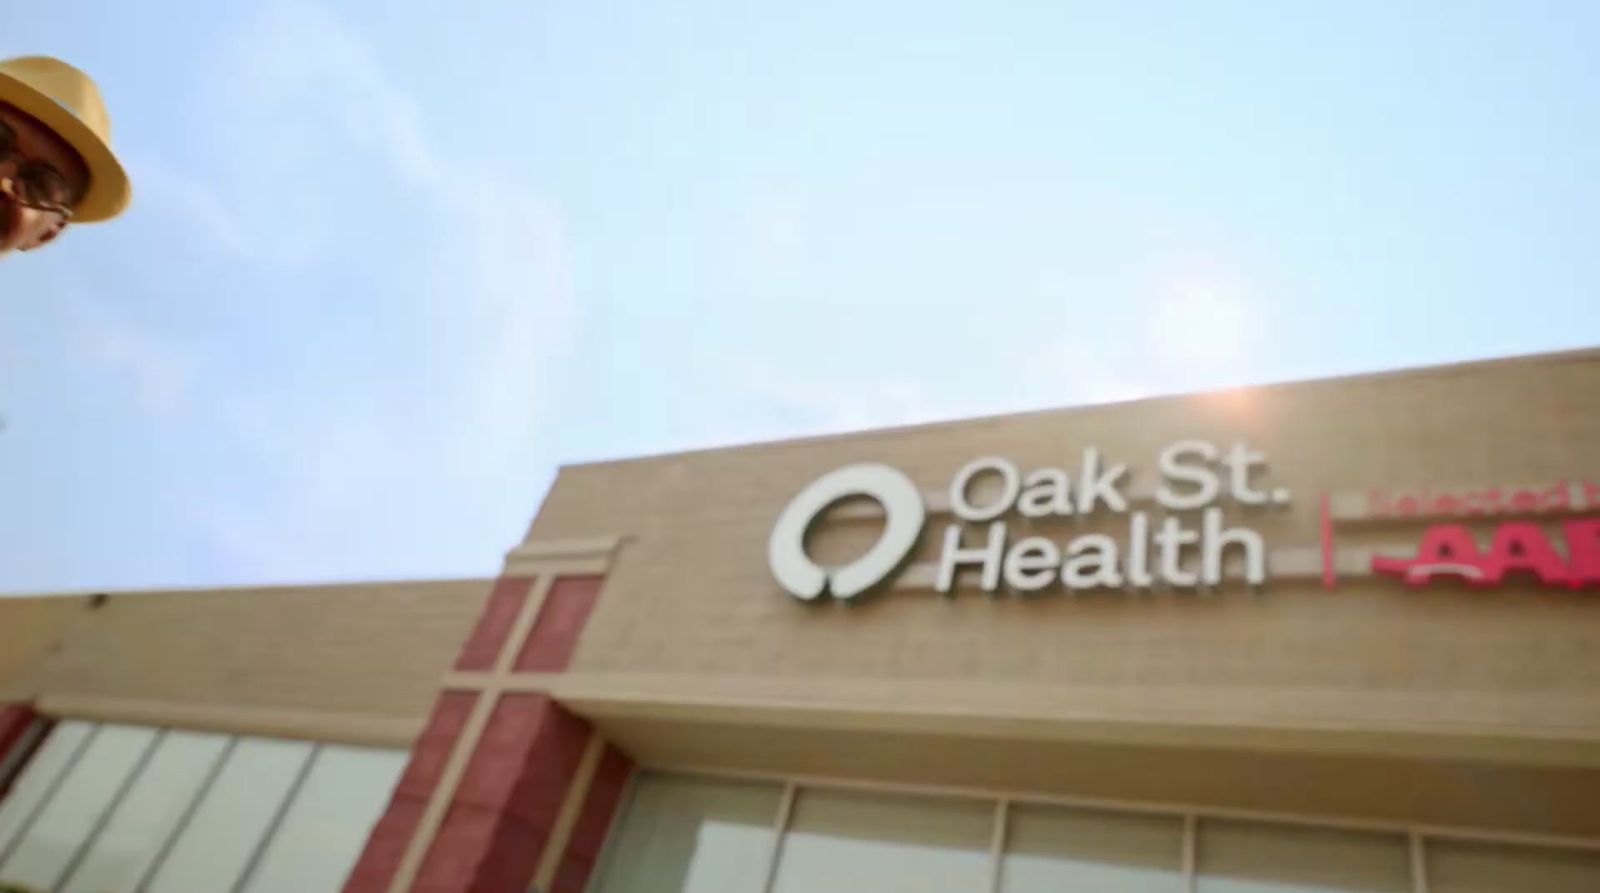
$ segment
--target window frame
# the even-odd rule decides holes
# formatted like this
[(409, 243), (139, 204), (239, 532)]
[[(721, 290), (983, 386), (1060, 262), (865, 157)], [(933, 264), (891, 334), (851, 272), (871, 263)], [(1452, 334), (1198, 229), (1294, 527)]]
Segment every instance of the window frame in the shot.
[[(83, 762), (104, 729), (122, 728), (152, 733), (138, 757), (98, 809), (91, 827), (87, 827), (49, 890), (70, 882), (99, 842), (111, 820), (149, 769), (152, 759), (172, 733), (191, 733), (220, 738), (222, 743), (182, 803), (169, 828), (159, 835), (142, 870), (130, 889), (142, 892), (159, 876), (211, 796), (219, 778), (239, 752), (240, 745), (258, 741), (305, 747), (291, 779), (279, 790), (262, 792), (277, 799), (246, 853), (230, 889), (218, 893), (236, 893), (247, 888), (284, 829), (285, 820), (301, 794), (306, 780), (324, 752), (370, 750), (396, 753), (409, 760), (409, 750), (255, 734), (244, 734), (156, 724), (108, 722), (64, 716), (41, 740), (40, 749), (51, 746), (52, 737), (70, 728), (72, 737), (63, 737), (57, 747), (61, 751), (48, 763), (38, 762), (38, 755), (17, 768), (16, 782), (31, 772), (44, 772), (32, 782), (14, 826), (0, 844), (0, 865), (4, 865), (27, 840), (39, 818), (48, 813)], [(375, 820), (392, 799), (393, 784), (379, 793)], [(352, 864), (360, 857), (359, 849), (350, 855)], [(362, 844), (371, 830), (363, 829)]]
[[(1600, 854), (1600, 838), (1388, 822), (1332, 816), (1077, 797), (961, 787), (873, 781), (814, 775), (778, 775), (710, 767), (645, 764), (636, 767), (613, 818), (596, 865), (599, 869), (616, 857), (616, 829), (621, 826), (642, 775), (656, 774), (721, 781), (741, 781), (783, 785), (782, 797), (775, 819), (762, 887), (754, 893), (772, 893), (798, 794), (805, 790), (829, 790), (983, 800), (994, 805), (987, 893), (1002, 893), (1002, 869), (1012, 805), (1042, 806), (1171, 817), (1181, 820), (1183, 832), (1181, 840), (1182, 892), (1195, 893), (1201, 875), (1198, 856), (1202, 820), (1239, 821), (1321, 830), (1368, 832), (1390, 835), (1402, 841), (1409, 855), (1410, 893), (1430, 893), (1427, 872), (1429, 842), (1467, 843)], [(597, 893), (605, 871), (595, 871), (586, 892)]]

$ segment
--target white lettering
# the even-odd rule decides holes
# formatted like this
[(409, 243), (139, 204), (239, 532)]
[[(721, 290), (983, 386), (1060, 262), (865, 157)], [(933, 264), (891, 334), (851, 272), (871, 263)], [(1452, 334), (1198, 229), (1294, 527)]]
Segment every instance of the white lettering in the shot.
[(1059, 468), (1045, 467), (1030, 472), (1024, 481), (1025, 487), (1017, 503), (1019, 513), (1028, 518), (1040, 518), (1055, 515), (1070, 515), (1073, 511), (1073, 505), (1069, 493), (1069, 478), (1065, 471)]
[(963, 548), (961, 544), (962, 525), (952, 524), (946, 528), (936, 585), (938, 591), (946, 593), (953, 591), (959, 564), (976, 564), (981, 566), (981, 585), (984, 591), (993, 592), (998, 590), (1002, 568), (1002, 556), (1005, 544), (1006, 525), (1003, 521), (989, 524), (986, 543), (981, 547)]
[[(1205, 592), (1231, 578), (1259, 587), (1269, 576), (1264, 536), (1247, 526), (1228, 527), (1223, 496), (1246, 506), (1285, 505), (1291, 500), (1289, 488), (1271, 485), (1265, 453), (1239, 439), (1225, 450), (1201, 438), (1169, 443), (1159, 454), (1154, 500), (1163, 508), (1128, 510), (1129, 465), (1110, 462), (1096, 447), (1083, 448), (1078, 467), (1034, 467), (1024, 475), (1015, 462), (995, 454), (974, 459), (961, 467), (948, 484), (950, 523), (945, 530), (933, 584), (938, 591), (953, 595), (963, 575), (987, 592), (1035, 593), (1060, 584), (1070, 591), (1099, 588), (1204, 587)], [(928, 510), (922, 493), (908, 477), (888, 466), (867, 463), (839, 468), (806, 486), (783, 511), (768, 538), (768, 560), (779, 585), (800, 600), (853, 598), (889, 581), (916, 546)], [(867, 496), (879, 502), (886, 516), (885, 531), (868, 554), (842, 566), (821, 566), (806, 553), (806, 531), (833, 503), (850, 496)], [(1037, 521), (1088, 514), (1101, 507), (1127, 515), (1127, 534), (1088, 533), (1063, 541), (1031, 533)], [(1025, 536), (1013, 544), (1008, 538), (1008, 511), (1022, 517)], [(968, 526), (986, 526), (967, 542)]]
[(1086, 534), (1074, 538), (1068, 545), (1068, 559), (1062, 571), (1062, 580), (1071, 590), (1100, 587), (1121, 587), (1122, 579), (1117, 567), (1117, 544), (1111, 537), (1104, 534)]
[(1265, 578), (1265, 552), (1263, 540), (1256, 531), (1245, 528), (1222, 529), (1223, 513), (1221, 509), (1213, 507), (1205, 510), (1203, 516), (1202, 576), (1204, 584), (1209, 586), (1218, 584), (1222, 578), (1224, 548), (1230, 545), (1237, 545), (1244, 549), (1245, 578), (1250, 585), (1259, 585)]
[(1149, 566), (1149, 518), (1145, 512), (1133, 512), (1130, 518), (1130, 527), (1127, 566), (1127, 581), (1129, 585), (1139, 588), (1148, 588), (1154, 583)]
[(1198, 576), (1195, 572), (1182, 570), (1183, 559), (1182, 546), (1194, 544), (1199, 538), (1198, 532), (1183, 528), (1177, 518), (1165, 517), (1155, 537), (1155, 541), (1160, 550), (1159, 573), (1164, 582), (1177, 586), (1195, 586), (1198, 582)]
[(1116, 488), (1117, 481), (1126, 475), (1127, 464), (1118, 464), (1107, 467), (1103, 473), (1099, 469), (1100, 455), (1096, 448), (1088, 448), (1083, 451), (1082, 469), (1078, 479), (1077, 510), (1080, 514), (1086, 514), (1093, 510), (1098, 500), (1103, 501), (1110, 510), (1118, 512), (1127, 512), (1127, 503), (1124, 497)]
[[(1164, 481), (1156, 490), (1156, 501), (1164, 507), (1175, 510), (1195, 509), (1208, 504), (1217, 497), (1220, 487), (1219, 476), (1203, 463), (1215, 460), (1218, 454), (1216, 449), (1211, 443), (1195, 440), (1187, 440), (1169, 445), (1159, 456), (1158, 465)], [(1194, 491), (1187, 493), (1175, 492), (1167, 483), (1175, 481), (1193, 485)], [(1184, 458), (1191, 455), (1197, 457), (1201, 463), (1185, 465)]]
[(1230, 470), (1231, 494), (1238, 503), (1250, 505), (1262, 505), (1270, 501), (1268, 492), (1252, 489), (1250, 484), (1251, 468), (1265, 465), (1265, 454), (1251, 449), (1244, 442), (1237, 442), (1222, 461)]
[(1043, 537), (1034, 536), (1020, 540), (1007, 552), (1004, 564), (1004, 580), (1009, 589), (1019, 592), (1034, 592), (1045, 588), (1054, 582), (1062, 559), (1059, 547), (1053, 542)]
[[(977, 522), (992, 520), (1009, 509), (1017, 497), (1020, 486), (1020, 476), (1016, 465), (1002, 457), (981, 457), (970, 462), (959, 471), (952, 480), (949, 496), (952, 511), (963, 520)], [(1002, 482), (1001, 496), (991, 504), (980, 508), (972, 505), (968, 500), (968, 490), (973, 479), (984, 472), (993, 472), (1000, 475)]]

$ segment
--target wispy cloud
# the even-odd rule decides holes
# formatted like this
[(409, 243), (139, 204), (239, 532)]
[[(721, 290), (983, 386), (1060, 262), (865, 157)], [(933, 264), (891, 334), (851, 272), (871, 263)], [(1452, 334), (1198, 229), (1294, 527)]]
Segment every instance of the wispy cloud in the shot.
[(271, 260), (264, 251), (265, 243), (254, 234), (248, 232), (235, 209), (230, 206), (218, 189), (191, 173), (187, 173), (159, 159), (150, 157), (132, 157), (125, 160), (134, 181), (138, 183), (141, 208), (151, 208), (155, 213), (172, 215), (190, 238), (217, 249), (230, 259), (253, 261)]
[[(1101, 404), (1243, 384), (1241, 377), (1253, 364), (1251, 353), (1263, 349), (1270, 329), (1262, 308), (1251, 304), (1242, 274), (1220, 275), (1216, 266), (1185, 261), (1161, 265), (1133, 289), (1127, 332), (1119, 337), (1086, 337), (1070, 315), (1054, 320), (1038, 318), (1011, 351), (998, 351), (1003, 361), (975, 363), (955, 356), (944, 362), (929, 362), (919, 355), (896, 371), (862, 374), (859, 366), (839, 367), (824, 363), (793, 368), (753, 354), (730, 359), (728, 379), (737, 382), (735, 399), (745, 410), (706, 430), (694, 442), (669, 446), (701, 446), (834, 433), (1042, 409)], [(894, 358), (918, 354), (914, 324), (908, 322), (901, 328), (881, 333), (885, 365), (894, 365)]]
[(1238, 368), (1242, 358), (1261, 346), (1263, 327), (1261, 308), (1251, 306), (1243, 285), (1237, 277), (1202, 268), (1164, 274), (1155, 285), (1146, 312), (1150, 324), (1148, 345), (1151, 355), (1194, 372), (1214, 373)]
[(960, 374), (922, 380), (900, 372), (861, 378), (829, 373), (824, 367), (784, 368), (752, 356), (731, 361), (731, 378), (740, 382), (735, 398), (742, 408), (699, 432), (691, 443), (660, 445), (654, 448), (697, 447), (894, 427), (1022, 411), (1127, 400), (1150, 395), (1149, 386), (1119, 370), (1113, 362), (1097, 355), (1093, 349), (1064, 338), (1032, 351), (1015, 366), (978, 373), (995, 380), (977, 389), (953, 387)]
[(69, 336), (79, 355), (125, 380), (131, 388), (137, 405), (145, 414), (158, 420), (170, 420), (185, 408), (192, 389), (194, 370), (192, 361), (178, 348), (140, 326), (118, 317), (105, 308), (79, 296), (65, 303)]
[[(491, 573), (494, 552), (519, 531), (545, 463), (538, 461), (536, 434), (555, 397), (551, 368), (571, 351), (576, 325), (565, 229), (559, 210), (522, 181), (470, 155), (444, 149), (426, 127), (418, 105), (384, 68), (370, 46), (326, 4), (295, 0), (260, 7), (217, 47), (214, 80), (199, 94), (200, 112), (208, 122), (203, 171), (182, 174), (150, 164), (157, 197), (188, 217), (233, 258), (304, 278), (316, 300), (340, 303), (306, 308), (323, 325), (330, 315), (354, 314), (385, 352), (374, 357), (365, 335), (347, 335), (359, 355), (343, 360), (327, 350), (284, 365), (291, 374), (217, 394), (216, 422), (243, 455), (251, 456), (265, 493), (230, 496), (195, 489), (186, 509), (243, 578), (369, 575), (460, 566), (463, 537)], [(368, 238), (362, 218), (389, 214), (384, 231), (404, 241), (347, 254), (352, 241)], [(338, 268), (344, 277), (366, 266), (377, 293), (334, 294), (327, 271)], [(500, 539), (483, 530), (442, 538), (419, 517), (456, 529), (467, 522), (501, 528)], [(255, 318), (286, 317), (305, 299), (289, 291), (281, 308), (261, 308)], [(287, 335), (319, 341), (330, 336), (308, 330)]]

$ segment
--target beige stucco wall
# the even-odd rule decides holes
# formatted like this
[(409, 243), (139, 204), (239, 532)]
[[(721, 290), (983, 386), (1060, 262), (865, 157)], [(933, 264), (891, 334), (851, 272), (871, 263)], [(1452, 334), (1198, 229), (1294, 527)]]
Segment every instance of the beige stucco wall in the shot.
[[(1511, 585), (1495, 591), (1408, 590), (1389, 579), (1347, 580), (1333, 593), (1308, 580), (1273, 582), (1257, 595), (1236, 584), (1210, 597), (1183, 594), (985, 597), (970, 587), (956, 598), (894, 590), (860, 604), (802, 604), (782, 594), (766, 567), (765, 546), (772, 522), (791, 495), (825, 471), (859, 460), (888, 461), (926, 490), (942, 489), (960, 466), (978, 455), (1005, 455), (1025, 469), (1053, 463), (1074, 470), (1083, 446), (1133, 465), (1136, 479), (1153, 480), (1156, 454), (1175, 439), (1245, 440), (1268, 455), (1270, 481), (1293, 490), (1287, 510), (1228, 509), (1231, 523), (1251, 523), (1274, 546), (1316, 546), (1318, 494), (1407, 485), (1522, 484), (1578, 477), (1600, 481), (1600, 350), (1501, 361), (569, 467), (563, 469), (528, 536), (533, 544), (611, 535), (626, 537), (562, 691), (572, 702), (650, 749), (650, 723), (695, 723), (712, 711), (728, 727), (824, 727), (871, 735), (917, 729), (929, 734), (1208, 747), (1584, 768), (1600, 767), (1600, 595)], [(1421, 524), (1367, 524), (1340, 528), (1340, 544), (1415, 543)], [(824, 532), (814, 551), (847, 554), (875, 534), (871, 523), (852, 522)], [(1043, 523), (1036, 531), (1060, 540), (1107, 520), (1077, 528), (1071, 521)], [(918, 557), (930, 559), (944, 520), (931, 520)]]
[(444, 674), (481, 610), (491, 582), (481, 579), (117, 593), (95, 608), (87, 597), (0, 598), (0, 629), (27, 657), (0, 665), (0, 700), (35, 700), (53, 713), (387, 743), (404, 743), (420, 728)]
[[(1600, 668), (1600, 594), (1508, 586), (1495, 591), (1409, 590), (1388, 579), (1350, 579), (1330, 593), (1311, 580), (1275, 580), (1257, 594), (1235, 583), (1210, 596), (1172, 592), (988, 598), (969, 586), (954, 599), (912, 590), (886, 591), (858, 604), (801, 604), (780, 592), (765, 563), (766, 536), (790, 496), (823, 472), (857, 460), (888, 461), (934, 492), (971, 458), (998, 453), (1026, 468), (1050, 464), (1074, 470), (1082, 447), (1093, 446), (1149, 483), (1160, 448), (1178, 439), (1245, 440), (1270, 457), (1269, 481), (1293, 491), (1288, 508), (1229, 511), (1229, 522), (1258, 528), (1272, 547), (1316, 546), (1318, 494), (1407, 485), (1522, 484), (1600, 476), (1600, 350), (1006, 417), (563, 468), (520, 551), (587, 555), (622, 537), (569, 673), (536, 680), (647, 765), (832, 777), (1561, 834), (1600, 835)], [(97, 608), (82, 598), (0, 600), (0, 700), (33, 699), (54, 713), (343, 740), (403, 743), (416, 731), (490, 587), (482, 580), (119, 594)], [(821, 526), (812, 552), (843, 559), (875, 536), (877, 519), (834, 517)], [(1341, 546), (1414, 543), (1422, 525), (1364, 523), (1339, 527)], [(1083, 523), (1044, 521), (1033, 531), (1057, 539), (1125, 523), (1104, 513)], [(946, 518), (933, 517), (916, 559), (930, 560)]]
[(68, 597), (50, 598), (0, 598), (0, 650), (0, 701), (13, 700), (19, 684), (19, 677), (29, 672), (53, 648), (57, 647), (69, 625), (87, 607), (86, 599)]

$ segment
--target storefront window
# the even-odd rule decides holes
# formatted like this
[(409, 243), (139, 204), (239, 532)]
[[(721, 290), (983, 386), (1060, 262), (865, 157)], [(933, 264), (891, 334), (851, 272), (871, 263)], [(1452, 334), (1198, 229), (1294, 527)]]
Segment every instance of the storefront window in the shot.
[[(1418, 888), (1407, 834), (1320, 828), (1296, 823), (1195, 818), (1193, 887), (1185, 871), (1185, 816), (1012, 802), (1006, 806), (1003, 839), (995, 865), (996, 801), (798, 786), (787, 823), (780, 822), (781, 785), (648, 773), (639, 776), (590, 893), (843, 893), (900, 890), (926, 893), (1184, 893), (1411, 893)], [(1563, 849), (1466, 843), (1430, 836), (1420, 841), (1430, 893), (1600, 893), (1600, 849)]]
[(1059, 893), (1079, 890), (1112, 893), (1183, 893), (1183, 821), (1176, 817), (1033, 806), (1013, 805), (1009, 813), (1001, 879), (1001, 893)]
[(35, 816), (4, 863), (0, 865), (0, 877), (41, 888), (54, 888), (70, 867), (82, 845), (95, 830), (110, 803), (127, 782), (155, 740), (156, 732), (147, 728), (107, 725), (96, 730), (85, 748), (61, 780), (49, 800)]
[(369, 829), (376, 822), (405, 764), (405, 753), (362, 748), (327, 746), (319, 749), (313, 765), (244, 889), (245, 893), (319, 893), (337, 893), (366, 840)]
[[(18, 838), (23, 834), (34, 815), (46, 802), (66, 773), (72, 767), (95, 728), (91, 723), (68, 721), (59, 724), (40, 747), (19, 777), (11, 792), (0, 804), (0, 865), (17, 849)], [(6, 876), (0, 872), (0, 880)]]
[(1427, 872), (1429, 893), (1593, 893), (1600, 890), (1600, 851), (1577, 851), (1538, 847), (1515, 847), (1447, 841), (1430, 841), (1427, 845)]
[(779, 785), (735, 782), (646, 774), (637, 779), (624, 819), (620, 822), (594, 889), (598, 893), (760, 893), (771, 852), (782, 791)]
[(1408, 841), (1404, 836), (1307, 828), (1290, 825), (1204, 820), (1199, 825), (1197, 893), (1408, 893), (1413, 890)]
[(310, 755), (313, 746), (308, 743), (265, 739), (243, 739), (233, 748), (221, 770), (148, 887), (149, 893), (192, 893), (203, 890), (231, 890), (241, 876)]
[(149, 869), (223, 753), (228, 739), (222, 735), (172, 731), (164, 734), (120, 803), (116, 806), (84, 858), (63, 887), (63, 893), (103, 893), (133, 890)]
[(49, 734), (0, 805), (0, 881), (64, 893), (189, 893), (200, 891), (338, 893), (407, 760), (406, 751), (213, 734), (65, 720)]
[(946, 800), (867, 793), (806, 790), (798, 794), (790, 827), (783, 841), (774, 889), (778, 893), (833, 893), (837, 891), (866, 891), (913, 890), (919, 893), (984, 893), (989, 887), (994, 804), (980, 800)]

